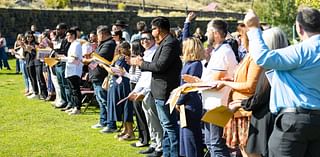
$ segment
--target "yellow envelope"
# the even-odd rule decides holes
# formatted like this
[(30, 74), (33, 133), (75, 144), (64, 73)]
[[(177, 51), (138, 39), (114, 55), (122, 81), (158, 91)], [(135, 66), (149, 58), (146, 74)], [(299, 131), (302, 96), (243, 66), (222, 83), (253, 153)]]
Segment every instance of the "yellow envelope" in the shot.
[(55, 65), (59, 62), (57, 59), (53, 58), (44, 58), (44, 62), (50, 67), (54, 66)]
[(223, 127), (226, 125), (233, 115), (233, 114), (226, 106), (222, 105), (206, 112), (202, 118), (201, 120), (205, 122), (214, 124), (218, 126)]
[(91, 54), (91, 56), (92, 58), (103, 63), (107, 65), (111, 65), (112, 63), (104, 58), (102, 57), (98, 54), (94, 52)]

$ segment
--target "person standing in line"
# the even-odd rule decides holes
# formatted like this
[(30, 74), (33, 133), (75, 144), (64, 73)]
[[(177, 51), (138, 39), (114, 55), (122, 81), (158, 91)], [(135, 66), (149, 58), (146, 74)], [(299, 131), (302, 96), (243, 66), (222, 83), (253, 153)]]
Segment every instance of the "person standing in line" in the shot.
[(132, 35), (130, 42), (132, 43), (133, 41), (141, 39), (141, 35), (143, 31), (144, 32), (146, 29), (146, 23), (143, 21), (139, 21), (138, 23), (137, 21), (136, 28), (138, 32), (137, 33)]
[(270, 109), (272, 113), (277, 115), (276, 118), (273, 131), (268, 142), (269, 150), (269, 156), (274, 157), (283, 157), (320, 156), (320, 135), (316, 132), (320, 132), (320, 85), (318, 81), (320, 66), (320, 10), (309, 8), (301, 8), (298, 12), (295, 23), (297, 32), (302, 42), (282, 49), (270, 50), (266, 45), (262, 37), (262, 33), (258, 16), (252, 10), (247, 13), (244, 19), (244, 22), (248, 28), (249, 48), (254, 61), (259, 65), (267, 69), (274, 69), (271, 82)]
[(11, 70), (11, 69), (8, 62), (8, 56), (6, 50), (7, 45), (6, 44), (6, 40), (2, 35), (0, 31), (0, 69), (2, 69), (2, 63), (3, 65), (3, 66), (7, 68), (7, 70)]
[[(108, 72), (102, 67), (98, 66), (98, 64), (91, 58), (87, 58), (89, 59), (83, 59), (83, 63), (88, 64), (89, 73), (89, 77), (92, 81), (93, 86), (95, 95), (100, 108), (100, 111), (99, 122), (91, 127), (91, 128), (96, 129), (100, 129), (105, 128), (103, 129), (107, 132), (115, 132), (116, 130), (113, 125), (112, 123), (112, 128), (108, 127), (107, 116), (107, 91), (102, 88), (102, 84), (106, 76), (107, 77), (108, 76)], [(112, 39), (110, 26), (109, 27), (105, 25), (101, 25), (97, 27), (96, 31), (98, 43), (98, 46), (95, 52), (110, 62), (112, 62), (113, 59), (116, 46), (116, 42)]]
[[(139, 151), (140, 154), (150, 154), (154, 152), (162, 152), (162, 144), (163, 132), (155, 105), (155, 101), (153, 97), (152, 96), (150, 86), (151, 86), (151, 82), (152, 72), (148, 71), (142, 71), (141, 76), (132, 92), (128, 96), (130, 100), (134, 101), (138, 101), (143, 98), (142, 102), (142, 108), (145, 115), (148, 128), (150, 136), (150, 144), (148, 149)], [(157, 46), (153, 37), (151, 33), (151, 31), (144, 31), (146, 32), (142, 32), (140, 41), (142, 46), (145, 48), (143, 59), (145, 61), (151, 62), (157, 48)], [(141, 144), (137, 142), (138, 143), (133, 143), (137, 146), (141, 145)], [(158, 153), (156, 154), (160, 154), (162, 153)]]
[[(70, 94), (69, 87), (66, 80), (65, 75), (65, 71), (66, 63), (64, 62), (60, 62), (55, 65), (55, 71), (60, 89), (61, 98), (62, 100), (62, 104), (55, 104), (55, 107), (58, 108), (63, 108), (60, 110), (64, 111), (67, 110), (71, 108), (71, 103), (69, 99), (70, 98)], [(59, 23), (56, 27), (57, 36), (56, 39), (56, 46), (54, 46), (54, 55), (51, 57), (66, 57), (70, 44), (65, 37), (66, 37), (67, 25), (64, 23)], [(55, 93), (58, 94), (60, 93)]]
[[(203, 157), (203, 144), (201, 136), (202, 136), (201, 128), (202, 106), (202, 102), (200, 94), (196, 91), (185, 94), (181, 94), (177, 102), (177, 110), (180, 111), (180, 106), (183, 105), (185, 106), (185, 113), (187, 126), (180, 129), (180, 155), (187, 157)], [(197, 37), (193, 37), (187, 39), (183, 41), (183, 56), (184, 66), (181, 72), (181, 76), (188, 75), (197, 77), (201, 77), (203, 68), (201, 61), (204, 56), (204, 49), (201, 41)], [(181, 78), (181, 85), (183, 86), (186, 82)]]
[(73, 115), (80, 114), (81, 104), (81, 94), (80, 87), (82, 71), (83, 64), (82, 61), (82, 48), (80, 42), (76, 39), (77, 35), (75, 30), (68, 30), (66, 33), (66, 37), (68, 42), (71, 43), (70, 48), (69, 46), (67, 57), (63, 58), (63, 60), (67, 62), (66, 63), (65, 77), (67, 80), (68, 85), (70, 90), (70, 97), (71, 105), (72, 103), (71, 109), (65, 111), (69, 113), (69, 115)]
[[(232, 78), (237, 65), (237, 61), (233, 51), (230, 45), (225, 42), (227, 33), (228, 26), (226, 22), (222, 20), (211, 20), (207, 26), (207, 30), (206, 34), (208, 38), (208, 43), (214, 47), (211, 53), (211, 57), (204, 72), (203, 72), (201, 80), (204, 81), (214, 81), (221, 80), (224, 78)], [(219, 126), (212, 124), (208, 123), (204, 123), (205, 131), (205, 143), (209, 151), (211, 156), (218, 156), (229, 157), (230, 153), (226, 145), (226, 141), (223, 137), (223, 128)], [(213, 109), (217, 105), (221, 105), (221, 99), (224, 94), (227, 90), (226, 88), (223, 88), (218, 91), (207, 90), (202, 92), (203, 102), (203, 107), (205, 112)], [(218, 100), (220, 100), (215, 102), (209, 101), (211, 98)]]
[[(179, 157), (179, 139), (178, 132), (177, 115), (174, 110), (170, 115), (169, 105), (165, 104), (169, 97), (171, 91), (179, 86), (180, 78), (180, 73), (182, 66), (182, 62), (179, 55), (181, 54), (181, 49), (179, 41), (173, 37), (170, 33), (170, 24), (169, 20), (165, 17), (160, 16), (153, 19), (151, 23), (152, 27), (152, 34), (154, 37), (156, 42), (159, 46), (156, 51), (154, 56), (152, 62), (145, 61), (140, 57), (131, 58), (131, 65), (138, 65), (142, 71), (152, 71), (151, 92), (155, 100), (155, 102), (158, 114), (163, 130), (163, 157)], [(154, 152), (148, 156), (162, 156), (161, 152)]]

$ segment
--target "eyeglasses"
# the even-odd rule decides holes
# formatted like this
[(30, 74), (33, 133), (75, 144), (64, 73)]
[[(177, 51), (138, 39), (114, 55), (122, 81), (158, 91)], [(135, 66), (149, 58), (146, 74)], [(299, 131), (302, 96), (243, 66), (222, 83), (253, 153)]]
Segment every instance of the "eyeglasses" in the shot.
[(151, 28), (152, 31), (158, 28), (156, 27)]

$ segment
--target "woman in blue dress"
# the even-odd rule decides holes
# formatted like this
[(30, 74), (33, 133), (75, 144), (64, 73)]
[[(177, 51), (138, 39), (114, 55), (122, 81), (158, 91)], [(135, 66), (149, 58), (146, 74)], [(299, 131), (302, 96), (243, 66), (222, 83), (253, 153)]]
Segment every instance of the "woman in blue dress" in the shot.
[[(180, 108), (181, 104), (185, 106), (185, 111), (187, 126), (180, 129), (180, 155), (188, 157), (203, 157), (203, 149), (201, 127), (202, 107), (202, 103), (201, 98), (198, 92), (189, 92), (191, 93), (181, 95), (177, 103), (177, 108)], [(203, 58), (204, 53), (204, 49), (202, 43), (198, 38), (193, 37), (186, 39), (183, 43), (183, 56), (184, 66), (181, 72), (181, 76), (186, 75), (196, 76), (200, 78), (202, 74), (202, 66), (201, 61)], [(181, 79), (181, 86), (186, 83)]]
[[(126, 42), (121, 42), (116, 49), (116, 53), (118, 53), (119, 58), (117, 59), (112, 67), (108, 67), (104, 65), (102, 65), (112, 76), (110, 81), (108, 90), (107, 95), (107, 105), (108, 103), (107, 112), (107, 122), (110, 127), (116, 127), (116, 121), (122, 121), (124, 125), (124, 129), (116, 136), (120, 140), (131, 140), (135, 139), (133, 128), (133, 105), (132, 101), (127, 100), (119, 104), (117, 103), (121, 100), (125, 98), (129, 95), (130, 91), (130, 79), (126, 76), (122, 76), (129, 71), (130, 67), (131, 66), (126, 63), (125, 58), (126, 56), (130, 56), (130, 44)], [(124, 70), (127, 72), (120, 71)]]

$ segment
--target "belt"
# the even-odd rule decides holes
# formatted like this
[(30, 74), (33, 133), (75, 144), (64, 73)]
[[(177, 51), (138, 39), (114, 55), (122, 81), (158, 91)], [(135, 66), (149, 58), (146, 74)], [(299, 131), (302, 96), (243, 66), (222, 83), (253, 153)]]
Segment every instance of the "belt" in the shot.
[(297, 108), (285, 108), (280, 110), (280, 113), (296, 113), (309, 114), (320, 115), (320, 110), (314, 110), (306, 109), (299, 107)]

